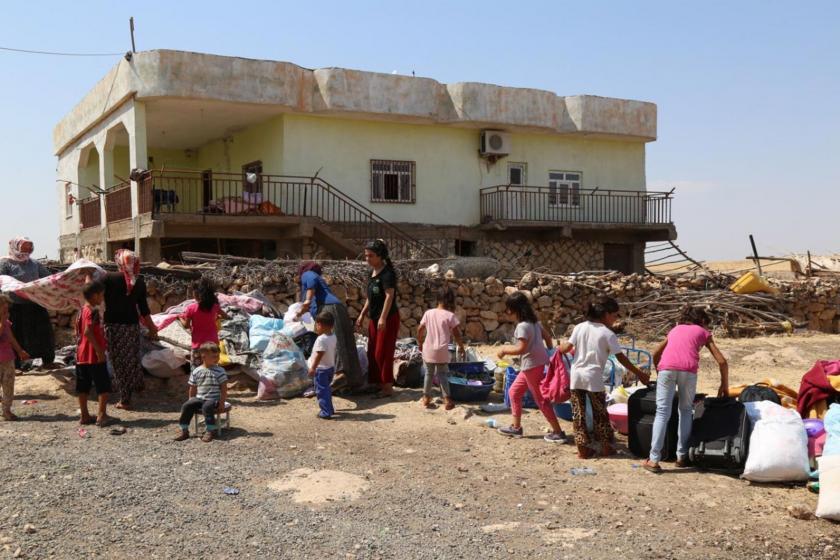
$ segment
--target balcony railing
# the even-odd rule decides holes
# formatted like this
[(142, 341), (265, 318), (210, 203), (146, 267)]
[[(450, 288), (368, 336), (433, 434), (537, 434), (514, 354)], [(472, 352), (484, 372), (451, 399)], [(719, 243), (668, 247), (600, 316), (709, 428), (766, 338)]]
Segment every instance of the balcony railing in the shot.
[(386, 240), (394, 254), (418, 257), (434, 257), (441, 256), (435, 250), (423, 244), (322, 179), (315, 177), (261, 175), (251, 176), (251, 182), (242, 174), (172, 170), (153, 170), (139, 181), (139, 207), (141, 213), (151, 212), (156, 217), (178, 214), (225, 216), (289, 216), (313, 218), (319, 220), (345, 239), (356, 242), (378, 238)]
[(78, 202), (79, 203), (80, 229), (86, 229), (101, 226), (101, 221), (100, 200), (99, 196), (92, 196)]
[(627, 191), (596, 189), (578, 190), (564, 187), (516, 186), (502, 186), (482, 188), (480, 192), (481, 223), (503, 222), (621, 224), (634, 225), (671, 225), (671, 212), (672, 192)]
[(132, 218), (131, 197), (131, 187), (129, 182), (113, 186), (107, 190), (105, 196), (106, 216), (108, 224), (109, 223)]

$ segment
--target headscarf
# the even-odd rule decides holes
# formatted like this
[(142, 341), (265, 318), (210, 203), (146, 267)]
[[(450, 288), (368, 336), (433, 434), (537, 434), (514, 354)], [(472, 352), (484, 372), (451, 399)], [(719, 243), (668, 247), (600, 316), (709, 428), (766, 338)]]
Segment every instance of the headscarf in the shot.
[[(27, 243), (33, 243), (28, 237), (15, 237), (9, 241), (9, 258), (18, 262), (29, 262), (32, 253), (22, 251), (23, 245)], [(33, 245), (33, 251), (34, 249), (34, 243)]]
[(386, 267), (395, 272), (392, 261), (389, 256), (389, 251), (387, 245), (383, 239), (377, 239), (367, 243), (364, 249), (371, 251), (381, 258), (384, 262)]
[(298, 277), (301, 277), (304, 273), (309, 272), (314, 272), (320, 276), (322, 274), (322, 270), (321, 266), (317, 263), (313, 261), (304, 261), (300, 266), (298, 270)]
[(135, 284), (137, 275), (140, 273), (140, 262), (135, 253), (127, 249), (120, 249), (115, 254), (115, 261), (118, 266), (119, 270), (123, 274), (127, 289), (127, 295), (130, 295)]

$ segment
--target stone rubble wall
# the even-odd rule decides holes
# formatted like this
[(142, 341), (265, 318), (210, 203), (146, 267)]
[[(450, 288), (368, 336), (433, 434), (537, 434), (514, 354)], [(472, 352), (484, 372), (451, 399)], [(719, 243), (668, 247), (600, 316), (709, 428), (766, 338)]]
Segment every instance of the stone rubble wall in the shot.
[(550, 270), (556, 272), (587, 271), (602, 270), (604, 266), (604, 244), (599, 242), (567, 239), (552, 241), (544, 241), (522, 240), (507, 241), (485, 240), (479, 241), (479, 247), (483, 256), (494, 258), (501, 262), (516, 263), (527, 269)]
[[(613, 274), (595, 277), (575, 276), (542, 276), (530, 273), (518, 281), (504, 281), (498, 278), (466, 279), (447, 277), (426, 278), (423, 282), (400, 280), (398, 302), (402, 321), (400, 337), (415, 336), (423, 312), (435, 306), (435, 296), (444, 285), (451, 287), (457, 294), (457, 313), (468, 340), (480, 343), (509, 341), (514, 327), (512, 319), (505, 314), (504, 299), (509, 294), (522, 289), (531, 300), (542, 322), (558, 337), (567, 335), (574, 324), (581, 321), (588, 303), (602, 293), (613, 296), (621, 302), (637, 301), (662, 290), (700, 290), (725, 288), (728, 283), (720, 280), (716, 286), (707, 279), (675, 278)], [(840, 333), (840, 282), (816, 279), (781, 283), (780, 306), (795, 324), (806, 326), (810, 330), (831, 333)], [(251, 283), (235, 274), (223, 289), (229, 292), (258, 289), (268, 296), (282, 313), (299, 298), (297, 282), (291, 277), (272, 280), (270, 284)], [(189, 297), (186, 282), (170, 285), (166, 289), (156, 286), (154, 280), (148, 280), (150, 309), (156, 313), (181, 302)], [(350, 316), (356, 319), (364, 301), (364, 287), (336, 280), (324, 274), (335, 295), (347, 303)], [(74, 324), (70, 316), (54, 316), (56, 326), (66, 328)], [(633, 333), (632, 318), (628, 324), (628, 331)]]

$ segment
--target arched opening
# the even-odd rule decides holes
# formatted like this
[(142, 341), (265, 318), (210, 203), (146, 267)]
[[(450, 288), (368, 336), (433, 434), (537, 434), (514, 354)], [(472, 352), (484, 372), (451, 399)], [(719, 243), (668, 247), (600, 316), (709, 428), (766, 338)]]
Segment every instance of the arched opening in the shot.
[(113, 161), (113, 169), (110, 177), (106, 177), (107, 187), (129, 182), (130, 166), (129, 135), (127, 130), (124, 125), (120, 122), (108, 131), (106, 136), (105, 149), (112, 151)]
[(100, 161), (99, 154), (94, 144), (91, 143), (82, 148), (79, 159), (78, 168), (78, 197), (80, 200), (88, 198), (93, 195), (97, 190), (96, 186), (101, 188), (99, 175), (100, 169)]

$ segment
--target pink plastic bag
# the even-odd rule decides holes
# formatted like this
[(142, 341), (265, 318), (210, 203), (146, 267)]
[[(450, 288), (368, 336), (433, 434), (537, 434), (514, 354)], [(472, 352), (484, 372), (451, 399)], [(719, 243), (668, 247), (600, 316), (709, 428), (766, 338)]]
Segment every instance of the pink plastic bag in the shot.
[(823, 450), (827, 437), (827, 433), (823, 432), (820, 436), (814, 437), (809, 436), (808, 441), (808, 450), (809, 458), (819, 457), (823, 455)]

